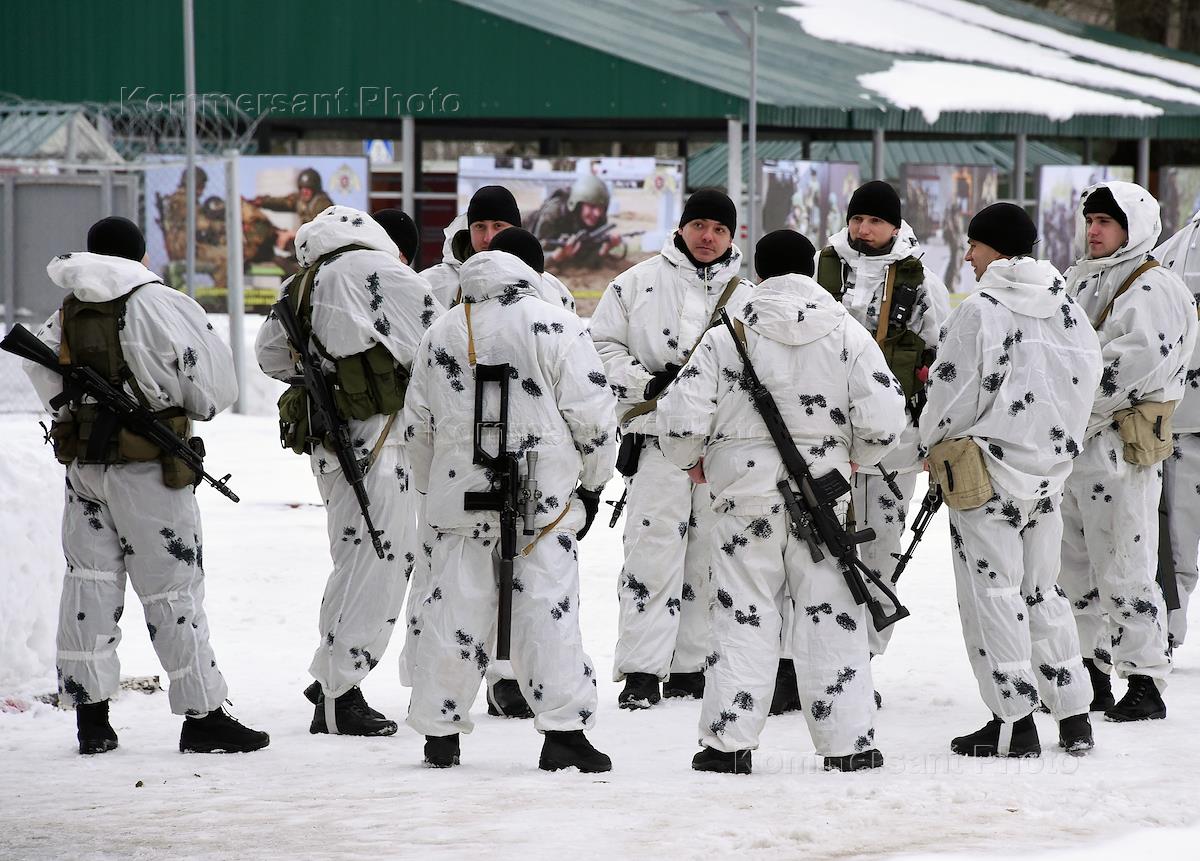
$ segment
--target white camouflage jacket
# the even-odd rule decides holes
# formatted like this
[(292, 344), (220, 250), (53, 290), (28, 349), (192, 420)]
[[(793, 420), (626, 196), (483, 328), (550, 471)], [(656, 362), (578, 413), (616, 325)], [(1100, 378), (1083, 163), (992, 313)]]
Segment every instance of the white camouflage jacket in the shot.
[[(743, 256), (735, 244), (730, 257), (722, 263), (696, 268), (674, 244), (675, 231), (666, 240), (660, 254), (639, 263), (617, 276), (605, 291), (591, 319), (591, 334), (619, 403), (618, 416), (643, 400), (643, 392), (653, 373), (663, 370), (668, 363), (683, 365), (703, 333), (719, 298), (731, 280), (739, 277)], [(637, 417), (621, 429), (626, 432), (657, 434), (654, 412)], [(743, 279), (726, 304), (735, 309), (749, 299), (752, 283)]]
[[(536, 475), (542, 495), (537, 508), (536, 526), (543, 526), (559, 518), (578, 483), (589, 489), (601, 488), (612, 474), (615, 458), (615, 402), (601, 363), (582, 323), (573, 314), (538, 299), (533, 285), (538, 274), (514, 256), (503, 252), (480, 252), (461, 266), (463, 301), (435, 322), (421, 343), (406, 401), (405, 428), (417, 491), (427, 494), (428, 523), (440, 530), (481, 534), (497, 528), (496, 512), (464, 511), (463, 493), (489, 489), (484, 467), (473, 465), (475, 379), (468, 355), (467, 309), (478, 364), (510, 365), (508, 448), (519, 455), (524, 475), (526, 451), (538, 452)], [(498, 419), (499, 397), (496, 385), (485, 389), (485, 418)], [(484, 439), (490, 451), (495, 440)]]
[(1010, 494), (1023, 499), (1037, 499), (1059, 493), (1070, 472), (1072, 458), (1079, 453), (1100, 374), (1101, 361), (1099, 341), (1081, 309), (1066, 293), (1064, 280), (1049, 262), (1020, 257), (996, 260), (984, 273), (977, 290), (955, 309), (944, 327), (936, 361), (931, 370), (920, 434), (924, 450), (946, 439), (976, 438), (991, 474)]
[[(163, 285), (158, 277), (138, 261), (86, 252), (59, 255), (46, 266), (49, 277), (57, 285), (85, 302), (103, 302), (121, 297), (140, 285), (145, 285), (126, 301), (124, 318), (117, 323), (123, 356), (152, 410), (180, 407), (194, 420), (207, 421), (236, 401), (238, 391), (230, 348), (216, 335), (200, 305), (183, 293)], [(35, 363), (22, 364), (47, 410), (50, 400), (62, 392), (62, 378)], [(59, 312), (53, 313), (36, 335), (53, 350), (59, 351), (62, 334)]]
[[(1200, 213), (1197, 213), (1180, 231), (1153, 251), (1153, 256), (1182, 279), (1195, 300), (1200, 301), (1200, 252), (1196, 249), (1200, 241)], [(1172, 417), (1173, 432), (1187, 434), (1200, 433), (1200, 335), (1198, 337), (1185, 373), (1185, 395)]]
[[(1196, 302), (1180, 278), (1161, 265), (1144, 273), (1117, 301), (1098, 332), (1103, 356), (1102, 373), (1087, 432), (1088, 439), (1111, 422), (1114, 413), (1139, 401), (1176, 401), (1183, 397), (1185, 370), (1193, 354), (1197, 335)], [(1114, 181), (1094, 185), (1084, 191), (1077, 214), (1076, 247), (1086, 248), (1083, 200), (1098, 188), (1106, 185), (1127, 217), (1129, 241), (1114, 254), (1106, 258), (1081, 259), (1065, 273), (1068, 293), (1077, 301), (1087, 317), (1094, 323), (1127, 277), (1148, 258), (1161, 230), (1158, 203), (1146, 190), (1133, 183)]]
[[(339, 358), (362, 353), (380, 342), (402, 368), (411, 368), (416, 350), (424, 333), (444, 310), (431, 293), (427, 282), (399, 260), (399, 251), (380, 225), (363, 212), (345, 206), (332, 206), (300, 228), (295, 239), (299, 263), (306, 267), (324, 255), (351, 244), (368, 246), (332, 257), (320, 266), (312, 285), (312, 331), (329, 355)], [(297, 374), (283, 328), (273, 313), (262, 324), (256, 340), (256, 354), (261, 370), (273, 377), (284, 380)], [(364, 458), (378, 442), (388, 418), (378, 414), (362, 421), (350, 419), (348, 424), (355, 457)], [(311, 456), (315, 475), (338, 470), (336, 456), (321, 445)], [(390, 430), (384, 445), (403, 443), (398, 419)], [(331, 374), (335, 367), (327, 360), (322, 363)], [(293, 277), (286, 289), (300, 283)]]
[[(813, 279), (797, 274), (766, 279), (729, 313), (744, 323), (749, 355), (759, 379), (772, 394), (800, 452), (816, 477), (836, 468), (849, 477), (851, 463), (874, 465), (897, 444), (905, 424), (904, 395), (872, 337)], [(785, 475), (782, 461), (749, 395), (744, 367), (730, 333), (722, 324), (707, 331), (694, 356), (658, 404), (659, 445), (668, 459), (685, 469), (704, 456), (704, 468), (715, 509), (749, 515), (766, 513), (783, 500), (775, 486)]]

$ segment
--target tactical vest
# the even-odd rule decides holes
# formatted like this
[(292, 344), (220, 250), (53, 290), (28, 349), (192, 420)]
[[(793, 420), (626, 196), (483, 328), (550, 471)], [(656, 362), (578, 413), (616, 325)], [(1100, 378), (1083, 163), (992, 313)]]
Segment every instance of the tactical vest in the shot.
[[(61, 463), (104, 464), (162, 461), (164, 482), (168, 487), (179, 488), (195, 483), (196, 475), (178, 458), (164, 455), (161, 449), (149, 440), (119, 425), (115, 416), (93, 403), (77, 405), (68, 418), (54, 422), (51, 432), (56, 457)], [(121, 389), (127, 385), (142, 407), (149, 409), (149, 402), (125, 360), (119, 334), (124, 325), (126, 303), (145, 283), (114, 299), (102, 302), (85, 302), (72, 295), (65, 300), (60, 312), (61, 328), (60, 363), (86, 366), (105, 378), (114, 388)], [(188, 438), (189, 422), (182, 407), (171, 407), (152, 413), (181, 438)]]
[[(402, 410), (410, 373), (398, 364), (383, 343), (377, 343), (365, 351), (341, 358), (331, 356), (312, 330), (312, 290), (319, 268), (334, 257), (348, 251), (371, 250), (366, 245), (348, 245), (323, 255), (295, 276), (287, 296), (302, 329), (321, 356), (334, 365), (331, 388), (337, 410), (343, 419), (365, 420), (377, 415), (393, 415)], [(310, 412), (307, 390), (300, 383), (290, 387), (278, 400), (282, 444), (299, 454), (311, 453), (307, 432), (308, 416)]]
[[(904, 310), (898, 314), (889, 313), (886, 308), (880, 307), (881, 316), (887, 315), (886, 331), (882, 325), (875, 334), (888, 366), (899, 382), (907, 399), (911, 400), (923, 390), (923, 384), (917, 377), (917, 372), (922, 366), (922, 359), (926, 346), (922, 338), (906, 327), (915, 305), (917, 293), (924, 280), (924, 267), (918, 258), (909, 257), (892, 264), (884, 282), (895, 272), (891, 287), (891, 296), (884, 296), (882, 301), (890, 307), (899, 299)], [(819, 252), (816, 279), (840, 304), (845, 288), (841, 259), (831, 245)]]

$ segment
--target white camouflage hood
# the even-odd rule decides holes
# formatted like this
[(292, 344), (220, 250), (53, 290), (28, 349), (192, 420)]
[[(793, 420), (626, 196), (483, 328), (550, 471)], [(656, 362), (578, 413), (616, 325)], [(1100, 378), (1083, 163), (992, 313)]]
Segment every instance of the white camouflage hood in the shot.
[(1050, 262), (1026, 257), (998, 259), (990, 264), (979, 281), (979, 292), (989, 296), (1016, 313), (1033, 318), (1044, 319), (1056, 314), (1063, 303), (1064, 280)]
[(497, 297), (501, 298), (501, 304), (510, 304), (519, 295), (539, 296), (536, 286), (541, 282), (541, 276), (517, 257), (504, 251), (489, 251), (474, 253), (460, 268), (460, 285), (463, 303), (474, 303)]
[(140, 262), (120, 257), (84, 252), (75, 252), (56, 256), (47, 266), (47, 275), (60, 288), (71, 291), (80, 301), (95, 302), (104, 302), (123, 296), (136, 287), (151, 282), (159, 282), (160, 278)]
[(789, 345), (808, 344), (825, 336), (841, 325), (847, 315), (846, 309), (812, 278), (797, 274), (787, 274), (766, 279), (753, 290), (750, 299), (732, 315), (757, 333), (774, 341)]
[(381, 225), (364, 212), (350, 207), (334, 205), (327, 208), (314, 219), (300, 227), (295, 238), (297, 259), (301, 266), (308, 266), (323, 255), (349, 245), (361, 245), (399, 258), (399, 250)]
[[(1091, 186), (1082, 193), (1076, 214), (1075, 247), (1081, 250), (1082, 258), (1071, 268), (1069, 281), (1073, 286), (1096, 272), (1144, 255), (1153, 249), (1161, 232), (1160, 207), (1158, 201), (1145, 189), (1134, 183), (1119, 181), (1108, 181)], [(1107, 187), (1126, 217), (1128, 224), (1128, 241), (1109, 257), (1091, 259), (1087, 258), (1086, 225), (1083, 209), (1088, 196), (1102, 187)]]
[[(920, 246), (910, 225), (902, 219), (900, 227), (890, 250), (884, 254), (874, 255), (868, 258), (883, 265), (891, 263), (920, 254)], [(829, 238), (829, 243), (842, 260), (849, 262), (857, 258), (867, 256), (851, 246), (848, 225)]]
[(463, 264), (454, 253), (454, 243), (458, 234), (469, 227), (466, 213), (459, 213), (444, 230), (444, 241), (442, 249), (442, 263), (446, 264), (457, 270)]

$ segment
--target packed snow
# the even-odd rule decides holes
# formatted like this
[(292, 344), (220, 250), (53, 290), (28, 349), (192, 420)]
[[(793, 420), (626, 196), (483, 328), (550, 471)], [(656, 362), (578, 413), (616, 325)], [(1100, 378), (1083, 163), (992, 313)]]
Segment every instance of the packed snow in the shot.
[[(7, 784), (0, 812), (0, 858), (377, 858), (402, 854), (552, 858), (652, 854), (669, 857), (776, 856), (815, 858), (948, 857), (1126, 857), (1133, 851), (1177, 857), (1200, 836), (1193, 798), (1200, 787), (1200, 759), (1189, 728), (1200, 705), (1200, 673), (1192, 647), (1182, 649), (1166, 696), (1171, 714), (1166, 721), (1128, 725), (1097, 722), (1097, 750), (1078, 760), (1058, 752), (1053, 722), (1037, 717), (1045, 751), (1040, 759), (976, 761), (949, 754), (949, 737), (978, 728), (987, 717), (964, 654), (955, 604), (946, 517), (940, 513), (901, 584), (912, 617), (900, 623), (888, 654), (875, 662), (875, 682), (885, 701), (876, 726), (886, 765), (875, 773), (823, 773), (799, 713), (770, 718), (749, 777), (692, 773), (699, 702), (670, 700), (647, 712), (622, 712), (615, 705), (620, 685), (609, 681), (616, 630), (616, 577), (621, 564), (620, 529), (607, 529), (607, 507), (580, 550), (584, 641), (601, 672), (598, 726), (590, 737), (615, 761), (611, 774), (544, 773), (536, 769), (540, 740), (529, 722), (486, 717), (482, 695), (476, 702), (477, 731), (463, 739), (463, 765), (445, 772), (422, 768), (421, 738), (405, 726), (392, 738), (362, 739), (309, 735), (312, 707), (302, 698), (328, 562), (323, 512), (306, 461), (279, 448), (274, 417), (226, 413), (204, 428), (212, 471), (232, 471), (237, 506), (205, 487), (197, 492), (204, 518), (208, 608), (218, 662), (230, 683), (234, 714), (273, 735), (269, 749), (244, 756), (181, 755), (176, 750), (181, 719), (170, 714), (165, 693), (124, 692), (111, 709), (121, 748), (101, 757), (76, 754), (73, 716), (35, 698), (54, 691), (53, 637), (63, 565), (58, 542), (62, 471), (44, 445), (36, 414), (0, 415), (1, 529), (5, 537), (0, 579), (0, 757)], [(120, 649), (123, 676), (162, 676), (131, 594)], [(397, 640), (363, 686), (371, 705), (400, 720), (409, 696), (396, 677)], [(263, 392), (250, 412), (265, 412), (270, 397)], [(604, 498), (619, 496), (615, 479)]]

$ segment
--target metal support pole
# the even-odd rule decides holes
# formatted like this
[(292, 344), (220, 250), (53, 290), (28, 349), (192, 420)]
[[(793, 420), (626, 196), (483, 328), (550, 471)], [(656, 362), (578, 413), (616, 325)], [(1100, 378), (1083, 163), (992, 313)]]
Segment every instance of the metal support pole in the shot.
[(1082, 156), (1083, 164), (1088, 165), (1093, 164), (1094, 158), (1094, 141), (1090, 137), (1083, 140), (1083, 154)]
[(195, 167), (196, 151), (195, 128), (196, 101), (193, 0), (183, 0), (185, 105), (186, 175), (186, 197), (187, 205), (186, 231), (187, 235), (186, 254), (186, 275), (188, 296), (195, 297), (196, 219), (196, 188)]
[(402, 118), (401, 135), (402, 191), (402, 202), (401, 207), (403, 211), (415, 220), (416, 216), (415, 207), (416, 176), (415, 137), (415, 120), (413, 116), (407, 115)]
[(246, 369), (245, 364), (243, 262), (243, 230), (238, 175), (239, 150), (231, 149), (225, 151), (226, 187), (227, 307), (229, 322), (229, 336), (238, 393), (234, 406), (234, 413), (244, 413), (246, 404), (245, 391)]
[(1136, 175), (1135, 181), (1139, 185), (1148, 190), (1150, 179), (1150, 137), (1143, 137), (1138, 140)]
[[(739, 213), (745, 213), (742, 198), (743, 190), (742, 186), (743, 170), (742, 124), (740, 118), (730, 117), (727, 121), (727, 193), (738, 209)], [(740, 221), (745, 222), (743, 217)]]
[(15, 183), (13, 174), (0, 177), (4, 187), (3, 202), (3, 215), (0, 219), (3, 229), (3, 237), (0, 241), (0, 246), (3, 270), (5, 319), (7, 333), (16, 321), (16, 265), (17, 253), (16, 249), (15, 204)]
[(1014, 153), (1012, 173), (1010, 184), (1010, 195), (1018, 206), (1024, 207), (1026, 200), (1026, 183), (1027, 137), (1026, 133), (1020, 133), (1016, 135), (1014, 146)]
[(757, 83), (758, 39), (757, 22), (760, 6), (754, 5), (751, 12), (750, 47), (749, 139), (749, 166), (748, 199), (749, 215), (748, 222), (748, 243), (747, 255), (752, 257), (758, 238), (759, 208), (757, 194), (757, 182), (759, 169), (757, 157), (757, 112), (758, 90)]
[(885, 136), (883, 128), (875, 128), (872, 133), (872, 175), (874, 180), (885, 180)]
[[(103, 218), (114, 214), (113, 187), (113, 182), (112, 171), (105, 170), (102, 175), (100, 184), (101, 200), (101, 211)], [(137, 220), (136, 214), (133, 220)]]

